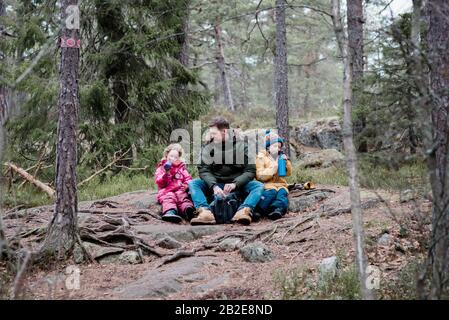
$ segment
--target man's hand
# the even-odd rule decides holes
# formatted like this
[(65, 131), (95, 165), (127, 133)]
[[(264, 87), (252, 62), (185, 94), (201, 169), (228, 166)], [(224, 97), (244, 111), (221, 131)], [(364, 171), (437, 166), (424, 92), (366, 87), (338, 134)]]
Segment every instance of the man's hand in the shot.
[(233, 191), (235, 190), (236, 186), (236, 184), (235, 183), (231, 183), (229, 184), (225, 184), (224, 188), (223, 192), (224, 190), (225, 195), (227, 195)]
[(214, 195), (224, 198), (226, 196), (223, 190), (223, 188), (222, 190), (219, 186), (215, 186), (213, 187)]

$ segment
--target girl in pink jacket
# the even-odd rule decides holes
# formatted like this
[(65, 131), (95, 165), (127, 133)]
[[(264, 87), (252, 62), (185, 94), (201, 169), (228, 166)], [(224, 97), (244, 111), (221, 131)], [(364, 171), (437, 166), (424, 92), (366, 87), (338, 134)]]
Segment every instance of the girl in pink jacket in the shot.
[(155, 174), (155, 182), (158, 187), (158, 192), (157, 199), (162, 205), (162, 220), (177, 223), (181, 222), (183, 218), (189, 220), (193, 217), (195, 210), (192, 202), (189, 198), (187, 191), (188, 183), (192, 178), (186, 169), (185, 162), (182, 160), (183, 150), (180, 144), (170, 144), (164, 151), (164, 157), (158, 165)]

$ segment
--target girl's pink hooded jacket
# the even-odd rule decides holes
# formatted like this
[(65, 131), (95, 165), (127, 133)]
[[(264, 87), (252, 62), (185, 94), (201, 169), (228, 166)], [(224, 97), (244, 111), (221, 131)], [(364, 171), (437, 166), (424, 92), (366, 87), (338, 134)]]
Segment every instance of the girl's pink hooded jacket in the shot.
[(164, 158), (158, 165), (155, 174), (155, 182), (158, 187), (158, 200), (163, 198), (167, 193), (171, 192), (175, 192), (179, 190), (187, 190), (188, 182), (193, 179), (188, 172), (184, 162), (180, 162), (177, 164), (173, 164), (169, 171), (166, 172), (163, 166), (168, 161)]

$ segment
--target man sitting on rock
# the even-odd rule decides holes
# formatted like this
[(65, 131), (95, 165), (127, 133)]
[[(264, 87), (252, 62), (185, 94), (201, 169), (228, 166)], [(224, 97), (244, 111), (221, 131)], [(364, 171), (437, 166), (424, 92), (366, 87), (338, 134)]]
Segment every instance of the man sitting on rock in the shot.
[(209, 126), (209, 141), (203, 147), (201, 151), (201, 158), (198, 167), (199, 175), (200, 179), (195, 179), (189, 182), (189, 188), (193, 203), (198, 213), (197, 217), (191, 220), (191, 225), (210, 224), (216, 224), (214, 215), (206, 198), (212, 195), (224, 198), (232, 192), (242, 192), (246, 197), (231, 221), (247, 225), (252, 222), (253, 211), (259, 201), (264, 190), (264, 186), (261, 182), (254, 180), (256, 173), (255, 160), (255, 156), (248, 155), (248, 146), (241, 138), (236, 136), (230, 126), (228, 121), (222, 117), (218, 117), (213, 119)]

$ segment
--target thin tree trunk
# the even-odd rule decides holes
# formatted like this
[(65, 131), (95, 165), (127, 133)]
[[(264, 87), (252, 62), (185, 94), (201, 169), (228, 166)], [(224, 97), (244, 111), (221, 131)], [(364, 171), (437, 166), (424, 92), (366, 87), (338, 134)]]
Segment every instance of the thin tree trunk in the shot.
[(241, 108), (246, 109), (248, 108), (249, 99), (248, 96), (248, 73), (246, 64), (243, 60), (241, 76), (242, 91), (241, 100)]
[(223, 92), (225, 105), (229, 110), (233, 111), (235, 110), (229, 80), (226, 71), (224, 51), (223, 47), (221, 31), (221, 24), (218, 19), (214, 27), (215, 34), (215, 38), (217, 45), (217, 65), (219, 69), (221, 77)]
[[(423, 71), (421, 57), (421, 46), (420, 39), (422, 19), (422, 0), (413, 0), (413, 11), (411, 23), (410, 48), (410, 59), (407, 59), (407, 74), (416, 88), (418, 89), (418, 97), (428, 96), (426, 88), (425, 90), (426, 81), (422, 82), (425, 78)], [(418, 144), (418, 138), (417, 133), (425, 127), (424, 124), (429, 122), (424, 118), (422, 116), (422, 110), (424, 106), (420, 105), (422, 98), (416, 98), (411, 87), (407, 91), (407, 101), (410, 109), (407, 113), (407, 118), (410, 123), (409, 126), (408, 131), (410, 147), (410, 153), (415, 155)], [(413, 121), (418, 118), (421, 123), (419, 123)]]
[(130, 46), (123, 40), (125, 36), (125, 27), (124, 16), (122, 12), (122, 8), (119, 4), (106, 0), (95, 0), (96, 19), (98, 24), (98, 29), (100, 32), (99, 38), (107, 37), (108, 42), (118, 45), (111, 58), (115, 62), (106, 64), (104, 72), (106, 77), (112, 84), (112, 93), (115, 105), (114, 110), (115, 123), (119, 124), (127, 122), (129, 115), (129, 90), (127, 82), (128, 63), (130, 58)]
[(352, 85), (351, 56), (348, 52), (347, 44), (346, 44), (343, 26), (341, 21), (340, 8), (340, 0), (332, 0), (332, 18), (339, 49), (343, 58), (344, 66), (344, 98), (343, 107), (344, 111), (343, 120), (343, 141), (346, 158), (347, 168), (349, 176), (349, 184), (353, 225), (354, 242), (356, 257), (356, 263), (359, 277), (361, 292), (363, 299), (372, 299), (372, 294), (366, 284), (366, 268), (367, 264), (364, 249), (364, 237), (362, 213), (360, 196), (358, 170), (357, 156), (353, 141), (352, 124)]
[[(8, 118), (9, 109), (8, 100), (8, 89), (5, 84), (0, 84), (0, 159), (1, 161), (6, 141), (5, 140), (5, 129), (4, 127)], [(0, 0), (0, 18), (6, 14), (6, 5), (4, 0)], [(0, 38), (3, 37), (2, 33), (4, 26), (0, 24)], [(0, 55), (5, 59), (3, 54)], [(5, 60), (0, 62), (5, 63)]]
[(217, 65), (218, 72), (214, 80), (214, 104), (215, 106), (219, 106), (221, 104), (222, 98), (221, 100), (222, 92), (221, 83), (220, 70)]
[[(179, 46), (179, 51), (175, 54), (175, 58), (186, 68), (189, 68), (190, 61), (189, 56), (189, 46), (190, 12), (189, 8), (190, 0), (183, 0), (178, 9), (177, 15), (179, 15), (181, 19), (181, 23), (179, 25), (174, 31), (179, 34), (176, 38)], [(183, 99), (183, 97), (187, 92), (187, 84), (182, 82), (178, 82), (171, 90), (171, 96), (176, 98), (174, 99)], [(176, 69), (173, 70), (175, 77), (176, 75)]]
[(287, 43), (285, 19), (286, 1), (284, 0), (276, 0), (276, 47), (274, 63), (275, 72), (274, 73), (274, 86), (276, 110), (276, 125), (280, 136), (282, 136), (285, 140), (286, 152), (289, 157), (290, 155), (289, 140), (289, 116), (288, 93), (288, 77), (287, 54)]
[[(353, 0), (345, 2), (347, 3), (348, 44), (348, 54), (351, 55), (351, 73), (353, 85), (353, 106), (358, 107), (360, 102), (360, 93), (362, 90), (363, 83), (364, 61), (363, 34), (364, 15), (363, 10), (363, 0)], [(363, 114), (359, 113), (359, 117), (354, 124), (354, 130), (355, 134), (361, 134), (366, 125), (366, 120)], [(367, 152), (367, 144), (364, 140), (358, 147), (359, 152)]]
[(9, 109), (8, 98), (7, 99), (8, 92), (8, 88), (4, 85), (0, 84), (0, 161), (2, 158), (3, 152), (5, 149), (6, 140), (5, 129), (5, 125), (8, 118)]
[(190, 39), (189, 35), (190, 25), (190, 9), (189, 11), (190, 0), (185, 0), (183, 4), (184, 12), (183, 22), (181, 28), (181, 34), (178, 38), (178, 43), (180, 44), (181, 48), (178, 59), (183, 66), (188, 67), (190, 63), (189, 58), (189, 49)]
[(358, 86), (363, 77), (364, 65), (364, 53), (363, 38), (364, 34), (363, 29), (364, 20), (363, 7), (363, 0), (351, 0), (347, 2), (347, 12), (348, 34), (348, 45), (349, 53), (352, 57), (351, 62), (351, 73), (353, 84), (353, 86)]
[[(3, 160), (3, 152), (5, 148), (5, 142), (4, 125), (7, 119), (7, 114), (8, 108), (6, 94), (7, 96), (7, 88), (2, 84), (0, 84), (0, 164)], [(2, 213), (3, 199), (2, 197), (3, 193), (3, 177), (0, 171), (0, 260), (2, 260), (3, 255), (6, 255), (8, 246), (5, 235), (3, 227)], [(5, 15), (5, 10), (6, 10), (4, 1), (0, 0), (0, 18)], [(2, 37), (1, 32), (3, 30), (3, 26), (0, 23), (0, 37)]]
[(432, 93), (432, 106), (433, 148), (431, 148), (429, 166), (433, 197), (432, 232), (429, 254), (431, 269), (431, 284), (430, 299), (440, 299), (448, 295), (448, 268), (449, 258), (448, 254), (449, 246), (449, 124), (448, 120), (449, 106), (449, 36), (449, 3), (445, 0), (428, 0), (428, 15), (429, 26), (427, 40), (430, 71), (430, 89)]
[[(55, 181), (56, 191), (56, 196), (55, 211), (48, 230), (41, 252), (45, 254), (53, 255), (59, 259), (63, 259), (72, 249), (76, 239), (77, 213), (76, 161), (77, 159), (77, 142), (76, 138), (78, 111), (79, 107), (79, 90), (78, 85), (79, 73), (80, 51), (78, 48), (73, 48), (61, 47), (61, 58), (59, 74), (60, 78), (58, 130), (57, 155), (56, 162), (56, 177)], [(79, 29), (70, 29), (63, 23), (60, 34), (62, 37), (79, 39)], [(66, 18), (66, 10), (69, 5), (78, 5), (78, 0), (62, 0), (61, 5), (61, 20), (64, 22)]]
[[(426, 18), (426, 14), (424, 14), (424, 4), (422, 0), (413, 0), (413, 11), (411, 25), (411, 59), (410, 76), (416, 89), (418, 94), (410, 98), (411, 99), (413, 108), (417, 115), (418, 123), (419, 127), (417, 129), (423, 134), (423, 143), (426, 150), (432, 150), (434, 147), (433, 126), (431, 118), (432, 106), (430, 101), (429, 86), (430, 81), (429, 72), (425, 70), (423, 60), (424, 46), (425, 38), (420, 36), (424, 30), (423, 26), (429, 22), (423, 23)], [(417, 281), (417, 294), (420, 299), (427, 299), (429, 295), (426, 288), (426, 283), (429, 276), (429, 267), (432, 263), (431, 258), (431, 252), (429, 249), (429, 255), (425, 265), (419, 273)], [(437, 188), (435, 179), (436, 165), (435, 152), (428, 152), (427, 162), (430, 175), (430, 182), (433, 190)], [(435, 195), (433, 199), (435, 202)]]

